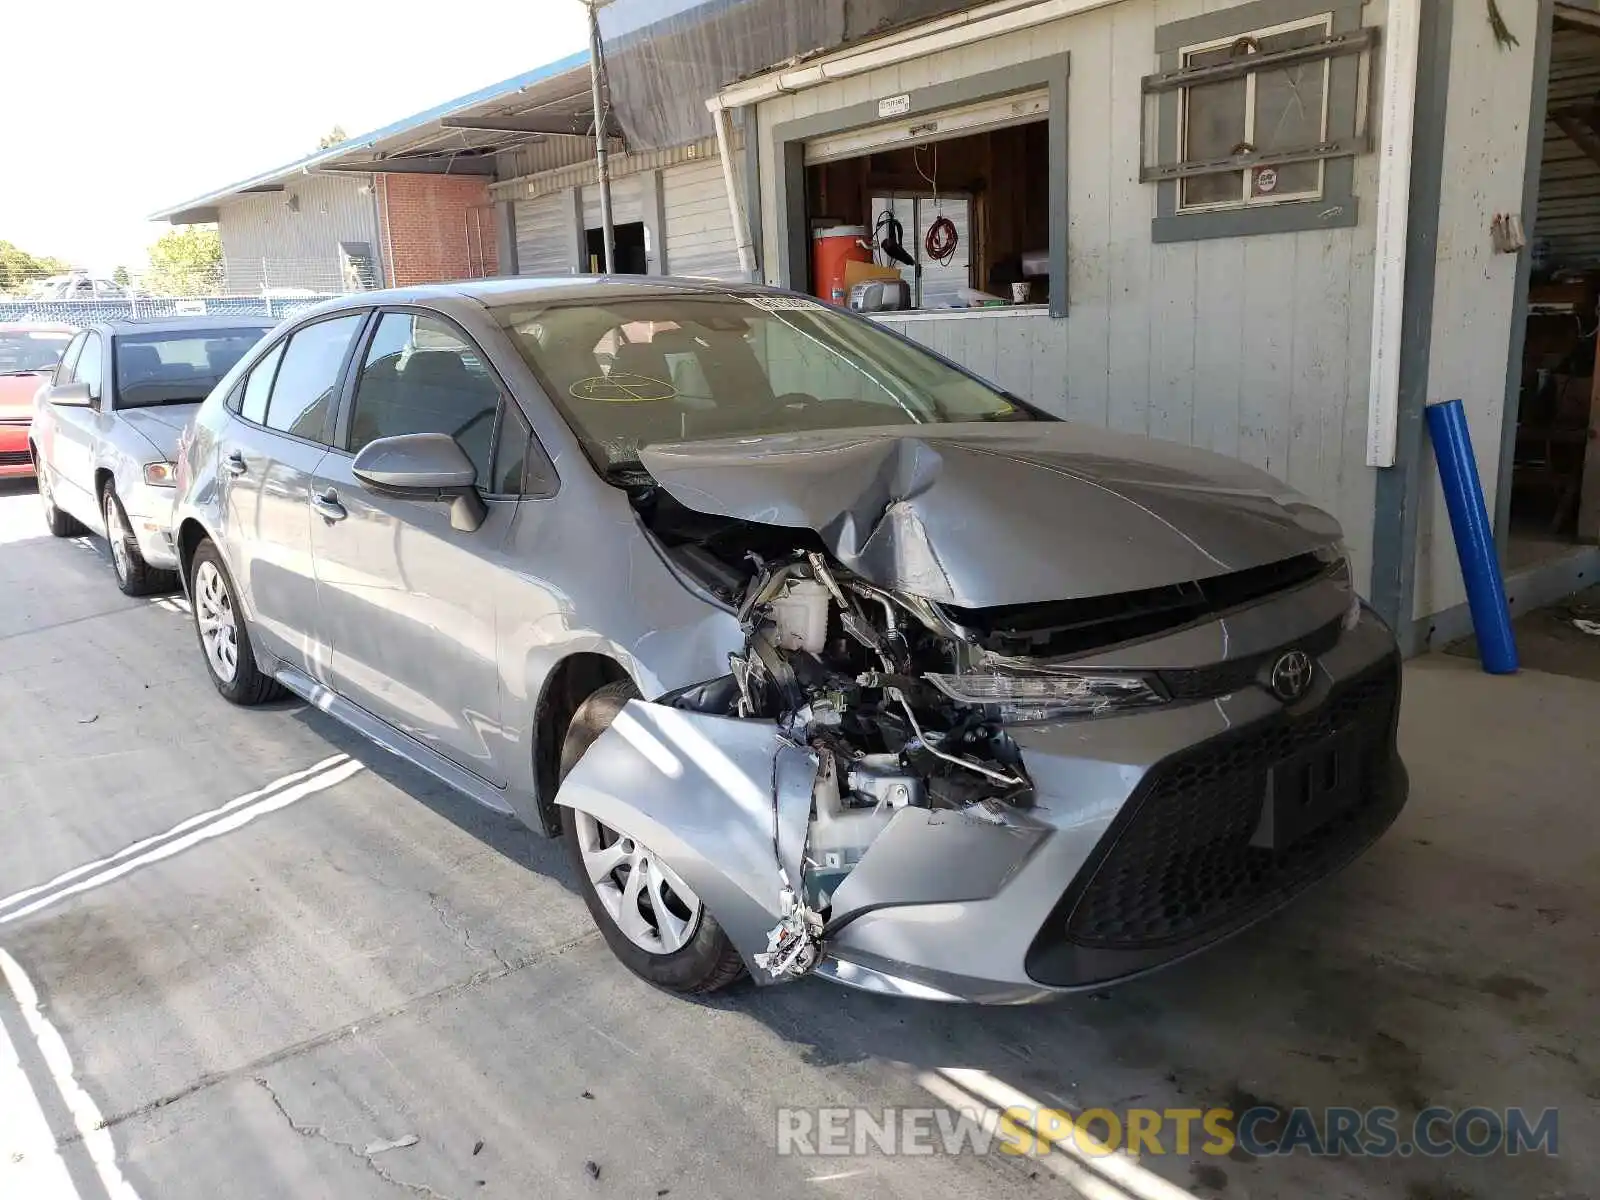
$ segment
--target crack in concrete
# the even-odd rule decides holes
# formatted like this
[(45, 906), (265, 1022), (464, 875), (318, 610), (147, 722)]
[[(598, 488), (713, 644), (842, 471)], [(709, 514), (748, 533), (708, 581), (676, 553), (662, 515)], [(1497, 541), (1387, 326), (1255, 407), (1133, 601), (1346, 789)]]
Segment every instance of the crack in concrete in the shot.
[[(459, 980), (288, 1046), (236, 1067), (203, 1075), (183, 1087), (132, 1108), (103, 1118), (98, 1128), (110, 1128), (141, 1117), (218, 1085), (246, 1077), (254, 1078), (260, 1071), (346, 1040), (360, 1031), (378, 1027), (396, 1018), (417, 1012), (503, 978), (546, 960), (557, 957), (600, 936), (598, 928), (537, 953), (508, 961), (502, 960), (503, 966), (476, 972), (464, 980)], [(75, 1130), (56, 1141), (57, 1147), (65, 1147), (82, 1140), (82, 1134)]]
[(452, 921), (448, 909), (441, 898), (436, 893), (428, 892), (430, 906), (443, 927), (461, 940), (462, 944), (473, 954), (489, 953), (503, 968), (509, 969), (509, 964), (495, 946), (480, 947), (474, 941), (470, 931), (463, 920)]
[(262, 1076), (253, 1076), (253, 1082), (265, 1092), (278, 1112), (293, 1131), (305, 1138), (322, 1141), (347, 1152), (364, 1163), (367, 1168), (390, 1185), (398, 1187), (417, 1195), (432, 1197), (436, 1200), (451, 1200), (448, 1196), (425, 1184), (412, 1183), (396, 1178), (375, 1161), (375, 1157), (354, 1145), (329, 1136), (321, 1125), (311, 1126), (297, 1122), (289, 1112), (274, 1088)]

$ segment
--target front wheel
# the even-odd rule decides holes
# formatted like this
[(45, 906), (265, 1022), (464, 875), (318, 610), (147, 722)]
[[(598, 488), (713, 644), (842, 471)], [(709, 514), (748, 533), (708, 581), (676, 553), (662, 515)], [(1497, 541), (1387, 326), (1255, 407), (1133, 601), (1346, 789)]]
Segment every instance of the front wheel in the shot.
[(109, 482), (104, 491), (103, 508), (106, 532), (111, 551), (115, 576), (120, 590), (126, 595), (138, 597), (177, 589), (177, 575), (173, 572), (149, 566), (143, 557), (123, 507)]
[(207, 538), (196, 548), (191, 564), (190, 597), (197, 634), (209, 674), (219, 693), (231, 703), (252, 707), (287, 695), (281, 685), (260, 670), (255, 660), (243, 615), (238, 606), (235, 588), (215, 544)]
[[(723, 988), (743, 975), (743, 961), (721, 928), (691, 888), (645, 844), (608, 826), (590, 814), (564, 807), (563, 828), (568, 857), (590, 913), (615, 956), (636, 975), (664, 989), (685, 994), (704, 994)], [(563, 780), (630, 699), (639, 698), (631, 683), (623, 682), (600, 687), (575, 713), (563, 745), (560, 775)]]

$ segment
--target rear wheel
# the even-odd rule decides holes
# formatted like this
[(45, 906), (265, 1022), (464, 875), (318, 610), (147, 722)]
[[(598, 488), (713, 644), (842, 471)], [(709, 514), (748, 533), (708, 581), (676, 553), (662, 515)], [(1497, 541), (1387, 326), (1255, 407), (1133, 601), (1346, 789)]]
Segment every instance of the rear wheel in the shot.
[(49, 469), (34, 453), (34, 457), (37, 486), (47, 526), (52, 535), (59, 538), (84, 536), (88, 531), (81, 523), (56, 505)]
[(214, 543), (207, 538), (194, 551), (191, 568), (190, 596), (197, 634), (211, 680), (223, 697), (236, 704), (249, 707), (284, 697), (287, 691), (257, 666), (242, 613), (238, 607), (234, 585)]
[(143, 557), (123, 507), (111, 484), (107, 482), (102, 500), (106, 532), (110, 546), (116, 580), (121, 591), (130, 596), (141, 596), (175, 590), (177, 586), (177, 574), (171, 571), (150, 567)]
[[(721, 928), (690, 887), (646, 845), (585, 813), (566, 807), (561, 812), (568, 856), (588, 908), (613, 953), (635, 974), (664, 989), (686, 994), (715, 992), (743, 975), (743, 961)], [(560, 775), (563, 780), (599, 736), (609, 727), (628, 700), (640, 698), (631, 683), (623, 682), (600, 687), (575, 713), (563, 744)]]

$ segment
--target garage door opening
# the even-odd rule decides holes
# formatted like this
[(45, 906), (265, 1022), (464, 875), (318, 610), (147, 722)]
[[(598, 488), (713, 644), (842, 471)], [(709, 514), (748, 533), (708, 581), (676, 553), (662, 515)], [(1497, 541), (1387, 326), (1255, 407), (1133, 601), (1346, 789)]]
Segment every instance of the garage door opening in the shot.
[(1573, 544), (1600, 542), (1600, 376), (1596, 335), (1600, 325), (1600, 98), (1600, 16), (1556, 5), (1536, 219), (1528, 232), (1532, 266), (1511, 472), (1506, 564), (1513, 571), (1572, 552)]
[[(645, 226), (641, 221), (614, 224), (614, 249), (616, 274), (648, 275)], [(599, 274), (604, 272), (605, 261), (603, 228), (593, 228), (586, 231), (586, 250), (589, 274)]]
[(805, 278), (792, 281), (824, 299), (871, 311), (887, 309), (941, 310), (1049, 304), (1049, 94), (1041, 91), (819, 138), (805, 144), (806, 214), (810, 234)]

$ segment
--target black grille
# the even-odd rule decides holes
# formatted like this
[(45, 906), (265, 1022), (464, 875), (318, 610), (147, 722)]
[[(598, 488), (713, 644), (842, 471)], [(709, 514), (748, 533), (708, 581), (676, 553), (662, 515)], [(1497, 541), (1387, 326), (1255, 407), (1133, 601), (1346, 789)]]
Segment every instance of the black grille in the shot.
[(1333, 621), (1307, 635), (1264, 653), (1192, 669), (1164, 670), (1156, 673), (1169, 697), (1175, 700), (1197, 700), (1227, 695), (1258, 682), (1281, 655), (1292, 649), (1301, 649), (1315, 659), (1333, 649), (1341, 633), (1342, 619)]
[(32, 460), (29, 452), (25, 450), (19, 451), (0, 451), (0, 467), (30, 465)]
[(977, 634), (980, 646), (1000, 653), (1039, 656), (1059, 656), (1156, 635), (1308, 583), (1329, 571), (1331, 566), (1312, 552), (1273, 563), (1199, 581), (1111, 595), (978, 609), (944, 606), (954, 620)]
[[(1399, 697), (1399, 660), (1392, 658), (1342, 685), (1316, 711), (1297, 717), (1278, 715), (1180, 754), (1154, 767), (1096, 851), (1098, 862), (1087, 867), (1041, 930), (1028, 956), (1029, 973), (1038, 981), (1063, 986), (1080, 981), (1082, 963), (1100, 951), (1149, 951), (1153, 948), (1195, 945), (1249, 922), (1349, 860), (1388, 827), (1405, 795), (1394, 787), (1394, 726)], [(1340, 734), (1357, 738), (1361, 778), (1354, 802), (1319, 826), (1276, 850), (1250, 844), (1261, 820), (1269, 772), (1277, 765)]]

